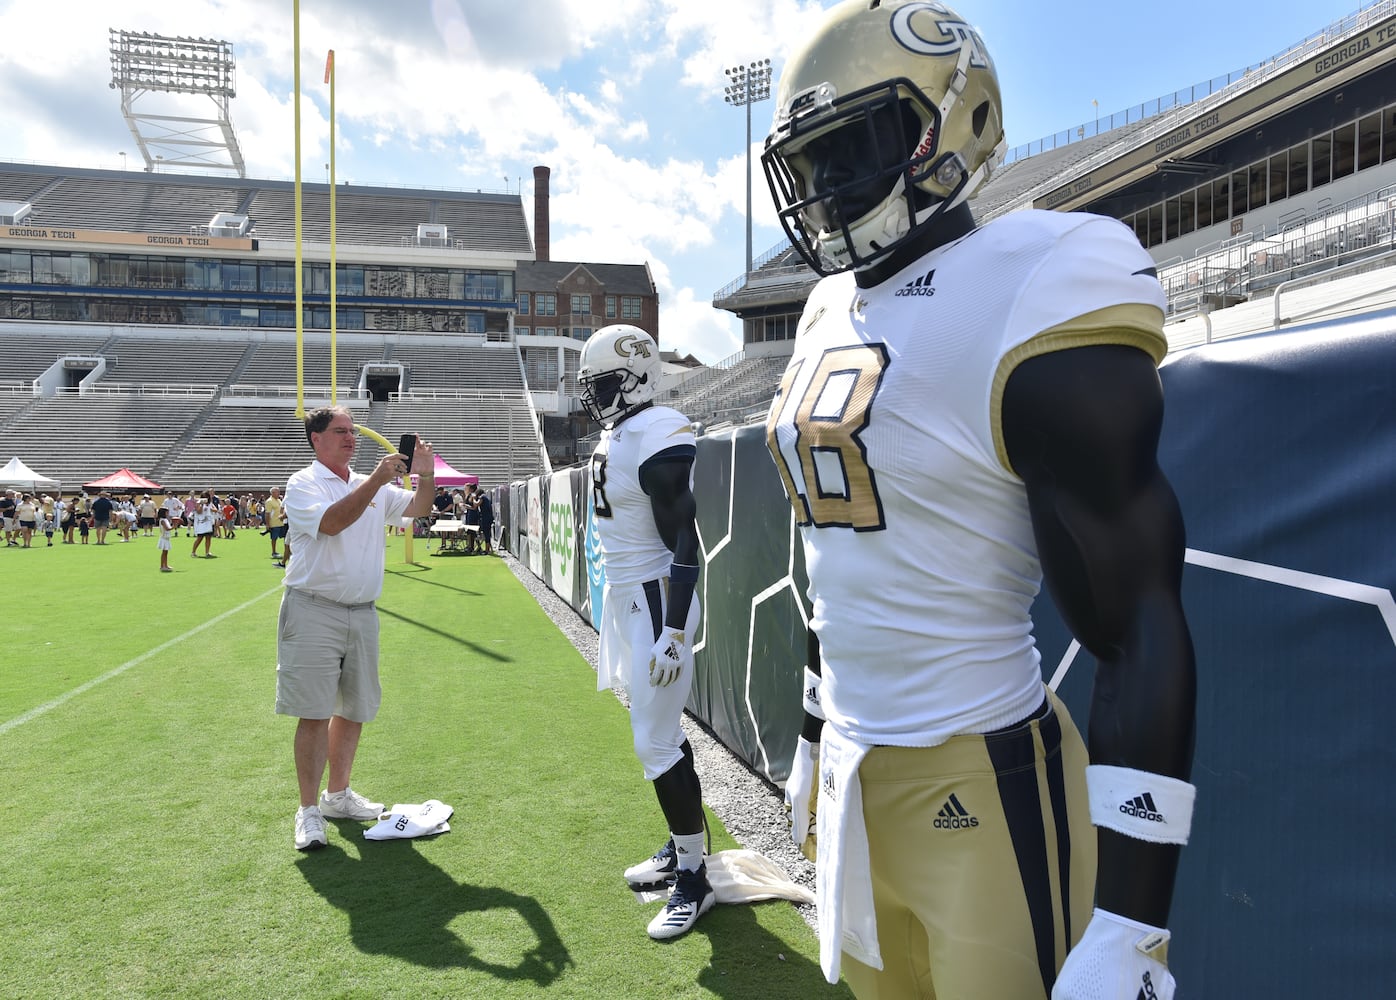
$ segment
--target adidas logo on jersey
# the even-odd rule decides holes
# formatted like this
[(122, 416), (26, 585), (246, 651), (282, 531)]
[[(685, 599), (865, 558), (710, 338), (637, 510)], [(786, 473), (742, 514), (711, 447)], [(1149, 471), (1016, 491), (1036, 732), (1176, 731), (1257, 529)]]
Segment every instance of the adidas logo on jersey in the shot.
[(952, 793), (946, 803), (938, 813), (932, 825), (938, 829), (965, 829), (977, 827), (979, 823), (978, 819), (968, 813), (959, 801), (956, 795)]
[(1123, 814), (1153, 822), (1160, 823), (1166, 822), (1165, 817), (1158, 811), (1150, 792), (1146, 792), (1142, 795), (1134, 798), (1120, 805), (1118, 810)]
[(899, 297), (912, 296), (933, 296), (935, 291), (932, 285), (935, 269), (931, 269), (924, 275), (898, 289), (894, 294)]
[(1158, 995), (1152, 982), (1149, 972), (1145, 971), (1142, 976), (1142, 984), (1137, 996), (1136, 1000), (1157, 1000)]

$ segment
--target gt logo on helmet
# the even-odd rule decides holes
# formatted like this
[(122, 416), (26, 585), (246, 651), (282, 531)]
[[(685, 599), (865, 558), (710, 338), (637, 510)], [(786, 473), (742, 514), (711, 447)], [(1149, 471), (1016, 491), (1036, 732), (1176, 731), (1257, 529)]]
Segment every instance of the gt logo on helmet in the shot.
[[(896, 11), (890, 22), (891, 31), (897, 42), (913, 53), (930, 56), (950, 56), (960, 51), (962, 45), (968, 44), (971, 53), (970, 64), (978, 69), (989, 66), (987, 51), (977, 31), (942, 4), (928, 1), (923, 3), (911, 3)], [(926, 38), (913, 27), (912, 20), (916, 14), (930, 14), (943, 38), (939, 40)]]
[(615, 352), (622, 357), (642, 357), (649, 358), (651, 354), (649, 343), (645, 340), (633, 335), (624, 335), (615, 340), (614, 345)]

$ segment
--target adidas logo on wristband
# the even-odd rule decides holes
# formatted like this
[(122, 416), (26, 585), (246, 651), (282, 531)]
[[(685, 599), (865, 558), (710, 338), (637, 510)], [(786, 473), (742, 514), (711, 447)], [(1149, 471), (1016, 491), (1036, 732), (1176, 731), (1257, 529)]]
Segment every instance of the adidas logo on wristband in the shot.
[(1119, 806), (1119, 811), (1125, 815), (1157, 823), (1165, 823), (1166, 819), (1158, 809), (1150, 793), (1146, 792), (1124, 803)]

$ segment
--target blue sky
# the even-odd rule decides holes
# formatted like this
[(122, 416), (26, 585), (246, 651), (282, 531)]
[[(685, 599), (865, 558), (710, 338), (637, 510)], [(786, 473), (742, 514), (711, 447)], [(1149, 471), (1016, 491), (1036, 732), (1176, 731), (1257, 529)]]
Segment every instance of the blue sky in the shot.
[[(740, 349), (739, 323), (710, 305), (714, 293), (741, 275), (745, 265), (745, 111), (723, 103), (724, 67), (770, 57), (778, 80), (785, 53), (833, 3), (799, 0), (301, 0), (302, 177), (323, 182), (328, 158), (328, 88), (322, 83), (325, 53), (336, 49), (336, 179), (343, 182), (522, 192), (531, 226), (534, 165), (550, 166), (552, 259), (650, 264), (661, 294), (662, 345), (715, 363)], [(289, 179), (294, 175), (291, 0), (64, 0), (0, 0), (1, 159), (115, 169), (141, 166), (115, 91), (109, 88), (108, 28), (215, 38), (234, 44), (238, 92), (230, 111), (251, 177)], [(1176, 0), (1168, 5), (1096, 0), (1052, 4), (1023, 0), (968, 0), (952, 5), (979, 28), (999, 68), (1009, 144), (1016, 147), (1268, 59), (1366, 6), (1356, 0), (1283, 0), (1262, 5), (1226, 0)], [(774, 107), (770, 100), (752, 107), (753, 249), (758, 257), (782, 238), (756, 158)]]

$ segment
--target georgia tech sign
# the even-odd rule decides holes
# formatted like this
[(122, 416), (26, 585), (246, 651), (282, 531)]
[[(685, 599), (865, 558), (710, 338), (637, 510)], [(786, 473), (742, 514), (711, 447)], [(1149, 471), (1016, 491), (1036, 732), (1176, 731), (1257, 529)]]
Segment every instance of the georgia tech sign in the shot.
[(1377, 65), (1389, 69), (1396, 57), (1396, 18), (1389, 18), (1327, 51), (1300, 61), (1247, 89), (1241, 90), (1218, 106), (1081, 177), (1069, 181), (1032, 203), (1037, 209), (1078, 208), (1128, 182), (1130, 175), (1142, 168), (1148, 169), (1166, 156), (1185, 156), (1203, 143), (1218, 142), (1320, 94)]
[(255, 241), (249, 238), (214, 237), (198, 235), (154, 234), (91, 230), (60, 227), (7, 226), (0, 230), (4, 238), (38, 242), (72, 244), (70, 243), (135, 245), (140, 246), (248, 250), (257, 250)]
[[(891, 32), (896, 41), (912, 53), (928, 56), (953, 56), (967, 45), (970, 50), (970, 65), (981, 69), (990, 65), (987, 51), (979, 32), (943, 4), (926, 0), (926, 2), (908, 4), (898, 9), (891, 19)], [(927, 38), (911, 23), (917, 14), (929, 15), (941, 38)]]

